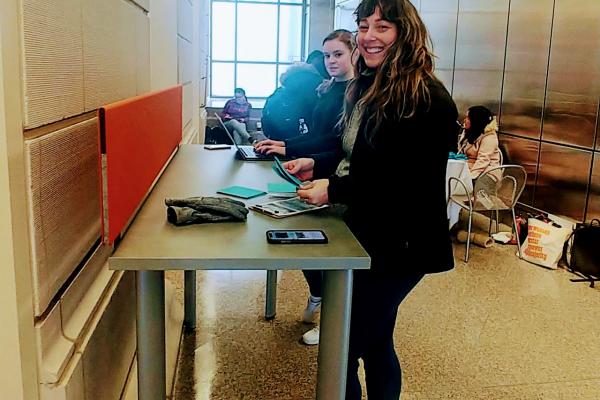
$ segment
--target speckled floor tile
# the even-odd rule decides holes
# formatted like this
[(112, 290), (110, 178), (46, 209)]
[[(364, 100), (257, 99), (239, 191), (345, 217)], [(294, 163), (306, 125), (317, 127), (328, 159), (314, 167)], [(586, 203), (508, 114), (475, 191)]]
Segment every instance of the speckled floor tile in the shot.
[(478, 366), (479, 379), (483, 385), (503, 385), (526, 384), (533, 382), (551, 382), (588, 379), (600, 379), (600, 328), (598, 324), (600, 308), (600, 292), (589, 288), (584, 284), (569, 282), (570, 274), (564, 270), (550, 271), (528, 264), (520, 264), (513, 269), (509, 277), (512, 287), (505, 286), (501, 292), (496, 312), (491, 314), (483, 331), (478, 351), (480, 355)]
[(401, 400), (509, 400), (597, 400), (600, 392), (600, 380), (582, 380), (569, 382), (547, 383), (508, 386), (486, 387), (470, 390), (453, 390), (418, 392), (404, 392), (401, 397)]
[[(427, 276), (401, 305), (394, 338), (403, 368), (403, 400), (479, 399), (538, 399), (585, 400), (600, 399), (600, 338), (598, 324), (600, 305), (600, 290), (569, 282), (570, 274), (563, 270), (553, 271), (539, 268), (516, 258), (514, 246), (496, 245), (491, 249), (472, 248), (469, 264), (460, 261), (464, 253), (464, 244), (457, 244), (455, 248), (456, 268), (451, 272)], [(315, 399), (317, 348), (300, 344), (300, 336), (312, 326), (300, 323), (300, 315), (306, 303), (307, 286), (300, 271), (279, 272), (278, 279), (276, 320), (267, 322), (263, 319), (266, 275), (264, 271), (211, 271), (198, 273), (198, 328), (195, 333), (184, 335), (174, 398), (180, 400), (202, 400), (225, 399), (296, 400)]]

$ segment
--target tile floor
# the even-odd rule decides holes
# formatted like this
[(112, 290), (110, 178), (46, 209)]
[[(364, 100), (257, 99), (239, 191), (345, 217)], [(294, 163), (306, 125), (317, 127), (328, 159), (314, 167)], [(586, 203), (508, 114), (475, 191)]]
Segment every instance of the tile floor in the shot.
[[(503, 399), (600, 400), (600, 288), (592, 289), (586, 283), (570, 283), (572, 275), (564, 270), (547, 270), (517, 259), (514, 246), (496, 245), (489, 249), (473, 247), (468, 265), (460, 260), (453, 271), (426, 277), (401, 305), (395, 335), (396, 346), (403, 368), (403, 400), (480, 399), (490, 400)], [(174, 396), (176, 400), (195, 399), (259, 400), (313, 399), (315, 391), (317, 348), (304, 346), (299, 341), (301, 334), (312, 326), (300, 323), (300, 315), (306, 302), (307, 288), (300, 271), (279, 273), (277, 318), (270, 322), (263, 321), (265, 271), (240, 272), (213, 271), (198, 274), (198, 333), (184, 335)], [(456, 244), (455, 257), (459, 260), (464, 256), (464, 245)]]

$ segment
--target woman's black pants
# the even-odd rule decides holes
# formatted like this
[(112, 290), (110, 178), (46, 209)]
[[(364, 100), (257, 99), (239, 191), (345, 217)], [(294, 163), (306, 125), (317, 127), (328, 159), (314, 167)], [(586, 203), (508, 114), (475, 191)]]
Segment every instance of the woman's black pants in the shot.
[(303, 273), (308, 284), (310, 293), (312, 296), (321, 298), (322, 296), (323, 270), (302, 270)]
[(361, 400), (361, 386), (358, 378), (359, 358), (363, 360), (365, 372), (368, 400), (399, 400), (401, 388), (401, 370), (399, 361), (394, 348), (393, 335), (398, 308), (403, 300), (424, 276), (420, 273), (390, 273), (371, 270), (354, 270), (350, 339), (346, 393), (346, 400)]

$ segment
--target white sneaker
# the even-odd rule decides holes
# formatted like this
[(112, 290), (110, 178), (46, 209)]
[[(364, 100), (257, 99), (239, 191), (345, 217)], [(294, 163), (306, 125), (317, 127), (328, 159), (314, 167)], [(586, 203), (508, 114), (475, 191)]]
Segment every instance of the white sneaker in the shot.
[(315, 327), (303, 334), (302, 339), (303, 342), (307, 345), (315, 345), (319, 344), (319, 340), (320, 330), (318, 325)]
[(320, 309), (321, 305), (321, 302), (314, 302), (309, 298), (307, 301), (307, 305), (303, 312), (302, 317), (302, 321), (305, 323), (312, 323), (314, 320), (317, 313)]

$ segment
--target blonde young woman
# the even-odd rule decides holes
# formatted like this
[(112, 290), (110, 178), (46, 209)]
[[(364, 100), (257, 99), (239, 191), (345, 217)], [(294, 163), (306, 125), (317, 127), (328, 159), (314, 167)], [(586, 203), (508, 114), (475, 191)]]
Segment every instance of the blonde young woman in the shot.
[[(318, 89), (319, 93), (319, 100), (314, 110), (311, 126), (307, 135), (303, 135), (283, 141), (266, 140), (255, 145), (256, 151), (293, 157), (307, 156), (314, 153), (328, 152), (333, 156), (340, 140), (339, 129), (339, 122), (343, 113), (344, 97), (347, 86), (354, 73), (352, 62), (352, 58), (355, 48), (355, 41), (352, 33), (344, 28), (331, 32), (323, 41), (323, 50), (325, 66), (332, 79)], [(302, 321), (306, 323), (313, 322), (320, 308), (322, 296), (322, 271), (316, 270), (305, 270), (303, 272), (308, 284), (310, 293), (306, 307), (302, 314)], [(317, 345), (319, 341), (319, 326), (317, 325), (302, 335), (302, 342), (308, 345)]]
[[(333, 175), (326, 179), (318, 179), (300, 189), (297, 194), (312, 204), (343, 203), (349, 207), (344, 220), (372, 258), (371, 269), (354, 272), (346, 399), (360, 400), (362, 391), (357, 374), (360, 358), (364, 362), (368, 399), (399, 399), (401, 387), (401, 368), (394, 348), (393, 335), (399, 305), (425, 274), (450, 270), (454, 265), (446, 213), (445, 184), (449, 132), (455, 132), (457, 110), (448, 92), (433, 73), (433, 56), (428, 47), (428, 33), (414, 6), (407, 0), (362, 0), (355, 13), (358, 26), (357, 42), (359, 53), (354, 81), (348, 87), (345, 117), (344, 150), (349, 157), (349, 173), (344, 176)], [(318, 178), (327, 160), (303, 158), (285, 163), (287, 170), (304, 180)], [(423, 148), (423, 143), (427, 143), (427, 159), (415, 165), (411, 158), (398, 154), (402, 150)], [(399, 183), (408, 192), (390, 199), (389, 185)]]
[(319, 98), (314, 110), (308, 134), (295, 137), (284, 141), (264, 140), (255, 145), (257, 151), (268, 154), (275, 154), (292, 157), (299, 157), (325, 151), (336, 146), (339, 140), (339, 135), (336, 126), (343, 112), (344, 94), (349, 81), (353, 77), (352, 54), (355, 48), (354, 38), (350, 31), (343, 29), (332, 31), (323, 41), (323, 51), (326, 68), (332, 79), (318, 88)]

